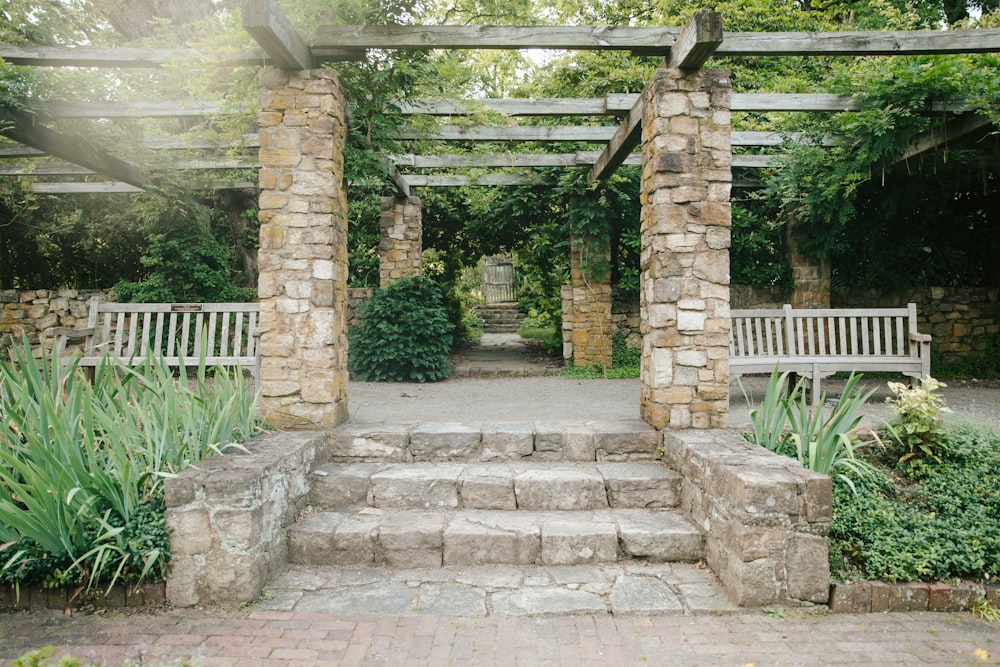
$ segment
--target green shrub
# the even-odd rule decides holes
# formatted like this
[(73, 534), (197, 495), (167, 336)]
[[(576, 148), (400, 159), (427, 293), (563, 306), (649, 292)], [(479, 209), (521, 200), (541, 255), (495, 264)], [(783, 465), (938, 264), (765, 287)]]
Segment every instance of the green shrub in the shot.
[(899, 462), (903, 463), (909, 460), (913, 466), (924, 459), (931, 459), (937, 462), (941, 461), (941, 448), (945, 445), (944, 432), (944, 414), (951, 410), (943, 405), (943, 397), (936, 391), (946, 385), (929, 376), (919, 387), (908, 388), (903, 383), (891, 382), (888, 385), (894, 396), (887, 399), (895, 416), (895, 422), (885, 424), (893, 443), (902, 450)]
[(199, 368), (196, 390), (174, 379), (173, 372), (162, 360), (150, 357), (140, 367), (127, 368), (113, 361), (97, 367), (91, 384), (72, 361), (35, 359), (26, 341), (14, 351), (10, 362), (0, 362), (0, 499), (0, 580), (51, 585), (133, 582), (164, 577), (169, 553), (168, 535), (163, 520), (163, 478), (251, 436), (256, 430), (254, 397), (241, 375), (232, 377), (220, 368), (209, 378), (204, 367)]
[(995, 580), (1000, 574), (1000, 452), (1000, 432), (963, 426), (949, 429), (941, 436), (947, 444), (940, 448), (941, 462), (931, 468), (923, 463), (894, 470), (894, 476), (880, 475), (879, 483), (870, 485), (864, 494), (852, 494), (834, 487), (834, 512), (830, 536), (832, 573), (839, 579), (859, 578), (892, 581), (930, 581), (960, 578)]
[(350, 330), (350, 371), (357, 380), (367, 381), (424, 382), (441, 380), (449, 374), (448, 355), (451, 346), (453, 328), (446, 313), (441, 292), (432, 279), (421, 276), (400, 279), (375, 293), (374, 297), (359, 308), (359, 323)]

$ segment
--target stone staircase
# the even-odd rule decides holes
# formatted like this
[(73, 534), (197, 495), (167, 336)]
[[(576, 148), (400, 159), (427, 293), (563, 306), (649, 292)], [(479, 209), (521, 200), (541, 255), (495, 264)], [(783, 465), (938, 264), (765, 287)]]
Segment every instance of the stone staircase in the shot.
[(496, 303), (477, 307), (476, 311), (478, 315), (484, 322), (484, 333), (516, 333), (524, 318), (516, 303)]
[[(577, 582), (585, 591), (537, 588), (530, 591), (530, 600), (547, 593), (558, 601), (537, 600), (534, 609), (548, 610), (547, 604), (565, 605), (567, 594), (584, 605), (579, 610), (626, 608), (654, 612), (690, 613), (667, 588), (664, 576), (679, 576), (662, 563), (696, 563), (705, 557), (705, 541), (702, 531), (679, 510), (682, 478), (657, 459), (660, 446), (657, 432), (641, 421), (627, 422), (488, 424), (425, 423), (416, 425), (350, 424), (337, 428), (329, 439), (328, 459), (313, 472), (305, 511), (286, 533), (291, 580), (315, 576), (310, 568), (345, 568), (400, 571), (399, 580), (427, 581), (428, 570), (440, 571), (431, 581), (454, 580), (483, 567), (520, 568), (520, 581), (537, 581), (552, 574)], [(648, 567), (660, 567), (654, 576), (625, 576)], [(636, 587), (644, 582), (658, 588), (644, 596)], [(503, 595), (523, 595), (522, 590), (506, 591)], [(664, 600), (662, 609), (649, 599)], [(498, 596), (494, 608), (505, 608)]]

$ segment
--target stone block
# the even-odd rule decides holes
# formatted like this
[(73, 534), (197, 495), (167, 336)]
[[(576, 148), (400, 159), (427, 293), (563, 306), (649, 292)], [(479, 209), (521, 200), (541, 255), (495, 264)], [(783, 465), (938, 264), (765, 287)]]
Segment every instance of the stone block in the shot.
[(528, 510), (587, 510), (607, 507), (607, 498), (603, 479), (596, 471), (567, 467), (526, 470), (515, 475), (514, 487), (518, 508)]
[(790, 598), (816, 603), (826, 603), (829, 595), (829, 549), (826, 537), (797, 533), (791, 536), (785, 557), (786, 581), (787, 593)]
[(205, 553), (211, 548), (212, 540), (211, 522), (208, 511), (204, 509), (182, 510), (171, 509), (166, 512), (166, 526), (172, 531), (171, 546), (171, 553), (181, 555), (193, 555)]
[(389, 567), (407, 568), (440, 567), (442, 563), (443, 549), (443, 533), (444, 519), (440, 513), (416, 512), (409, 511), (396, 513), (381, 518), (378, 533), (378, 543), (381, 548), (381, 555)]
[(620, 510), (614, 515), (619, 531), (619, 537), (623, 552), (627, 557), (644, 559), (654, 562), (685, 561), (697, 561), (705, 555), (705, 541), (702, 532), (687, 519), (678, 514), (663, 511), (651, 512), (640, 510)]
[(893, 585), (890, 592), (889, 607), (889, 612), (927, 611), (929, 602), (929, 589), (928, 584), (920, 582), (912, 582)]
[(538, 562), (541, 547), (540, 528), (532, 517), (522, 513), (512, 512), (469, 511), (452, 518), (444, 528), (444, 565), (510, 564), (515, 565), (533, 564)]
[(599, 463), (596, 468), (604, 478), (609, 504), (613, 508), (655, 508), (676, 507), (680, 500), (681, 484), (682, 480), (680, 475), (658, 463)]
[(415, 426), (410, 434), (410, 452), (415, 461), (424, 461), (450, 459), (457, 460), (467, 460), (475, 457), (481, 447), (481, 427), (477, 424), (438, 422), (427, 422)]
[(459, 480), (464, 471), (463, 466), (453, 465), (426, 465), (424, 466), (393, 466), (375, 473), (371, 477), (371, 504), (376, 507), (385, 508), (457, 508), (459, 504)]
[(401, 461), (406, 458), (409, 439), (410, 427), (405, 425), (394, 425), (384, 424), (372, 425), (355, 424), (340, 427), (329, 434), (328, 448), (331, 459), (335, 460), (350, 459), (384, 459), (388, 461)]
[(928, 585), (928, 611), (943, 612), (954, 612), (971, 610), (974, 605), (985, 596), (983, 586), (969, 582), (962, 582), (954, 585), (941, 582), (935, 582)]
[(593, 430), (595, 447), (598, 452), (608, 455), (614, 454), (625, 455), (640, 454), (644, 455), (657, 454), (659, 447), (659, 433), (648, 424), (641, 420), (626, 420), (613, 422), (592, 422), (587, 425)]
[(616, 615), (635, 614), (662, 614), (666, 612), (682, 612), (684, 607), (680, 600), (667, 583), (655, 577), (635, 576), (620, 576), (615, 582), (610, 595), (612, 613)]
[(616, 561), (618, 557), (618, 537), (617, 528), (614, 523), (585, 520), (562, 517), (558, 519), (543, 520), (541, 530), (541, 562), (550, 565), (579, 565), (583, 564)]
[(330, 464), (315, 472), (327, 472), (326, 476), (314, 474), (308, 498), (308, 504), (321, 508), (331, 509), (367, 503), (371, 476), (380, 469), (380, 463), (355, 463), (353, 464)]
[(467, 468), (460, 482), (461, 486), (461, 503), (464, 508), (474, 509), (513, 510), (517, 509), (516, 499), (513, 481), (514, 473), (508, 466), (500, 465), (490, 466), (472, 466)]
[(870, 611), (873, 613), (881, 613), (889, 611), (891, 591), (892, 586), (884, 582), (878, 581), (873, 581), (868, 583), (870, 584)]
[(849, 583), (838, 582), (830, 585), (829, 606), (832, 613), (867, 613), (871, 611), (871, 589), (869, 582)]
[(482, 449), (480, 458), (484, 461), (507, 460), (515, 460), (530, 456), (534, 450), (534, 426), (530, 423), (508, 423), (506, 424), (488, 424), (483, 426), (482, 433)]

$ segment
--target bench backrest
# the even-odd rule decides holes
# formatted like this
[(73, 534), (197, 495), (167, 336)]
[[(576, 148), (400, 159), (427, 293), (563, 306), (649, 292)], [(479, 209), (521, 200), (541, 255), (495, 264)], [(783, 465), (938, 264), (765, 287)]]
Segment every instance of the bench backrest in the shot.
[(911, 343), (910, 333), (917, 332), (916, 305), (911, 303), (905, 308), (845, 309), (794, 309), (787, 305), (781, 309), (731, 310), (730, 357), (879, 356), (918, 356), (918, 346)]
[(98, 358), (108, 354), (119, 358), (140, 361), (150, 353), (163, 358), (168, 364), (193, 366), (198, 363), (204, 345), (205, 359), (209, 365), (254, 366), (258, 356), (258, 325), (259, 303), (149, 304), (105, 302), (95, 299), (90, 305), (88, 326), (97, 332), (86, 340), (83, 355), (84, 360)]

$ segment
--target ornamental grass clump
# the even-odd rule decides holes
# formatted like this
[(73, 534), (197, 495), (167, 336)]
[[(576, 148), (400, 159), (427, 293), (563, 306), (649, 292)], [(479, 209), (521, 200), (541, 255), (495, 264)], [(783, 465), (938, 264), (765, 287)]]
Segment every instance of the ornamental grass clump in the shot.
[(27, 341), (14, 349), (10, 360), (0, 362), (0, 582), (91, 586), (163, 578), (169, 555), (169, 538), (163, 516), (163, 479), (209, 456), (222, 452), (249, 438), (259, 429), (254, 416), (256, 399), (241, 375), (198, 367), (196, 386), (190, 389), (183, 370), (179, 381), (163, 360), (151, 356), (135, 368), (111, 360), (96, 367), (92, 384), (73, 360), (34, 358)]
[(440, 289), (432, 279), (422, 276), (399, 279), (375, 293), (373, 298), (359, 307), (359, 324), (351, 328), (349, 335), (350, 347), (349, 367), (354, 378), (363, 381), (396, 382), (430, 382), (442, 380), (449, 374), (448, 355), (451, 348), (453, 327), (449, 321)]

